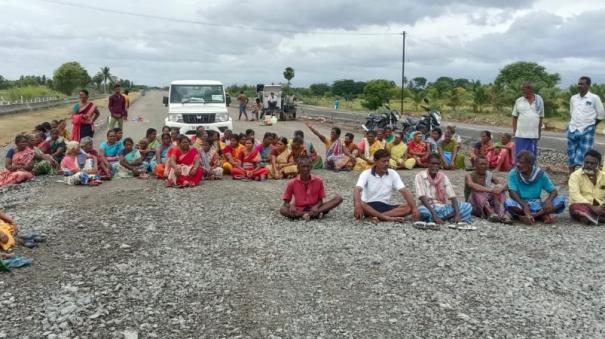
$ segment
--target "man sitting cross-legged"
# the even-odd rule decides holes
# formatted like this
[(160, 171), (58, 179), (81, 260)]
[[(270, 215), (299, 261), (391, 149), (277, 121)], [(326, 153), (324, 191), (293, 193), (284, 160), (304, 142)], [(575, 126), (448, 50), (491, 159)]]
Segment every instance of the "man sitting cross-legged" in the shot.
[[(390, 159), (390, 153), (383, 149), (379, 149), (374, 154), (374, 160), (372, 168), (363, 171), (360, 175), (353, 193), (354, 199), (354, 215), (357, 220), (363, 217), (370, 217), (374, 221), (403, 221), (405, 216), (411, 214), (415, 221), (419, 220), (420, 216), (412, 194), (405, 187), (398, 173), (394, 170), (388, 168)], [(399, 191), (407, 203), (403, 205), (391, 205), (390, 201), (393, 189)]]
[(457, 226), (463, 227), (462, 223), (469, 223), (471, 219), (472, 206), (466, 202), (458, 202), (452, 185), (449, 179), (444, 173), (439, 171), (442, 162), (439, 154), (434, 153), (429, 155), (428, 160), (428, 169), (418, 173), (415, 178), (415, 184), (416, 194), (423, 205), (419, 208), (422, 220), (431, 224), (430, 229), (450, 219)]
[[(327, 213), (338, 206), (342, 203), (342, 197), (336, 196), (328, 201), (324, 202), (325, 194), (323, 181), (320, 177), (311, 175), (312, 162), (310, 158), (301, 158), (298, 163), (298, 167), (299, 175), (289, 181), (282, 197), (284, 203), (280, 209), (280, 213), (284, 216), (295, 219), (302, 218), (307, 221), (313, 218), (321, 218)], [(290, 202), (294, 196), (294, 205)]]
[(569, 182), (569, 197), (570, 203), (569, 212), (572, 218), (588, 225), (596, 225), (605, 222), (605, 175), (600, 166), (602, 156), (597, 150), (590, 150), (585, 153), (584, 158), (583, 167), (575, 171), (570, 175)]
[[(549, 224), (554, 222), (553, 214), (560, 214), (565, 210), (566, 198), (560, 195), (545, 171), (536, 165), (534, 155), (528, 151), (524, 150), (517, 154), (516, 168), (509, 172), (508, 179), (508, 184), (510, 199), (506, 199), (505, 206), (510, 213), (524, 223), (529, 225), (534, 224), (536, 220), (541, 220), (545, 223)], [(541, 194), (544, 189), (548, 194), (545, 200), (541, 200)]]

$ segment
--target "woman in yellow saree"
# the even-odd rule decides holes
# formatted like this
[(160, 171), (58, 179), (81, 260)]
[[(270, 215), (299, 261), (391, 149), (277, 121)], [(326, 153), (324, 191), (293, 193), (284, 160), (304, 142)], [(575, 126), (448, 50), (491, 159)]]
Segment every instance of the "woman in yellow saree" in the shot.
[(383, 148), (382, 143), (376, 139), (376, 131), (366, 131), (366, 137), (362, 139), (358, 145), (359, 152), (357, 160), (355, 165), (353, 169), (357, 171), (363, 171), (371, 168), (373, 164), (373, 156), (376, 151)]
[(298, 172), (298, 168), (294, 160), (294, 158), (291, 152), (287, 147), (288, 143), (287, 138), (280, 138), (277, 143), (275, 149), (271, 152), (270, 159), (270, 163), (267, 167), (269, 170), (269, 177), (275, 179), (281, 179), (285, 178), (288, 179), (296, 176)]

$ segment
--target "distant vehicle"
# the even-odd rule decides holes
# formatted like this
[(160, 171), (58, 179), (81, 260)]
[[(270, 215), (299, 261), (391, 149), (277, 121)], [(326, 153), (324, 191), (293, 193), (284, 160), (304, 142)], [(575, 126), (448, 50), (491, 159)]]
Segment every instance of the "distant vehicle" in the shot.
[(168, 109), (167, 117), (165, 119), (165, 125), (169, 127), (176, 127), (180, 129), (181, 134), (190, 135), (195, 134), (196, 128), (203, 125), (206, 130), (214, 130), (221, 133), (228, 129), (233, 129), (233, 124), (227, 110), (227, 102), (223, 84), (221, 82), (212, 80), (178, 80), (171, 83), (169, 90), (169, 96), (163, 97), (163, 103)]
[[(271, 85), (257, 84), (257, 96), (262, 102), (264, 109), (264, 115), (277, 116), (281, 120), (292, 120), (296, 119), (296, 111), (297, 109), (294, 97), (286, 95), (283, 95), (282, 86), (280, 85)], [(269, 100), (272, 92), (276, 98), (276, 105), (270, 105)]]

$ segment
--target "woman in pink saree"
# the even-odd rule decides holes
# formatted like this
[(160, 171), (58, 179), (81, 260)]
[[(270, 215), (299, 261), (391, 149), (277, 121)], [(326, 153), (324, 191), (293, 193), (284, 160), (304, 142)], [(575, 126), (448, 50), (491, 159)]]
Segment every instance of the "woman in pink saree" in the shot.
[(200, 161), (199, 152), (194, 148), (190, 147), (190, 141), (186, 135), (180, 135), (177, 139), (179, 145), (171, 150), (169, 159), (170, 167), (167, 180), (167, 187), (193, 187), (199, 185), (203, 175), (203, 171), (200, 165)]
[(5, 170), (0, 172), (0, 186), (16, 184), (30, 180), (34, 176), (31, 170), (33, 169), (34, 163), (35, 151), (30, 146), (30, 141), (26, 135), (18, 135), (15, 139), (16, 150), (11, 160), (7, 159), (6, 168)]

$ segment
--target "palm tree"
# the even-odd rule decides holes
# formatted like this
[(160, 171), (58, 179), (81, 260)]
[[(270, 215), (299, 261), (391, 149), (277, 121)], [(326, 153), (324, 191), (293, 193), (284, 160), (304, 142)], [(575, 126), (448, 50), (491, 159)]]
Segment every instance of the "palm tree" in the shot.
[(111, 69), (107, 66), (101, 68), (101, 71), (100, 71), (103, 77), (104, 87), (104, 91), (106, 94), (107, 90), (107, 85), (112, 76), (110, 70)]
[(103, 83), (104, 79), (104, 77), (102, 73), (101, 72), (97, 72), (93, 78), (92, 79), (92, 80), (95, 84), (97, 88), (97, 90), (100, 90), (101, 88), (101, 84)]
[(288, 88), (290, 87), (291, 79), (294, 78), (295, 74), (295, 72), (293, 68), (291, 67), (286, 67), (283, 73), (284, 78), (287, 80), (288, 84)]

